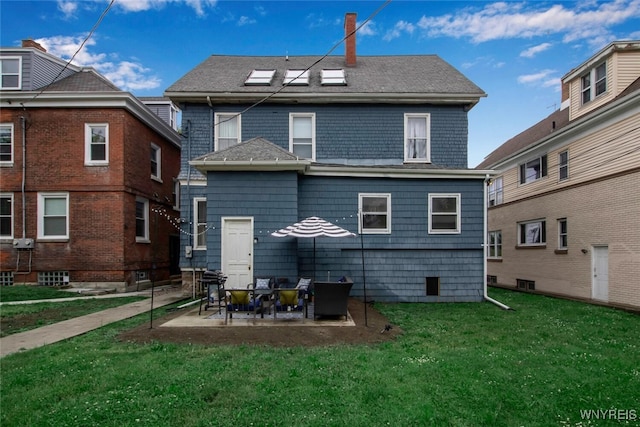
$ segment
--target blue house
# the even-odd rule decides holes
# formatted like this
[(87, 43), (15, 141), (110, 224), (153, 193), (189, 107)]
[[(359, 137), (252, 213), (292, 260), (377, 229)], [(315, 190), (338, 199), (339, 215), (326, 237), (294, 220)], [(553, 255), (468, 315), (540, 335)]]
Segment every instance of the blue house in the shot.
[[(368, 298), (380, 301), (421, 302), (481, 301), (485, 290), (485, 190), (488, 172), (467, 168), (468, 112), (486, 93), (436, 55), (379, 56), (355, 56), (355, 14), (348, 13), (345, 22), (345, 56), (211, 56), (167, 89), (165, 95), (181, 106), (183, 137), (182, 169), (179, 176), (182, 225), (182, 257), (180, 265), (185, 286), (190, 287), (205, 269), (220, 269), (229, 277), (227, 285), (243, 287), (257, 276), (285, 277), (292, 281), (302, 276), (325, 280), (348, 276), (354, 280), (351, 296), (362, 297), (365, 278)], [(318, 216), (357, 234), (357, 238), (313, 239), (275, 238), (271, 233), (310, 216)]]

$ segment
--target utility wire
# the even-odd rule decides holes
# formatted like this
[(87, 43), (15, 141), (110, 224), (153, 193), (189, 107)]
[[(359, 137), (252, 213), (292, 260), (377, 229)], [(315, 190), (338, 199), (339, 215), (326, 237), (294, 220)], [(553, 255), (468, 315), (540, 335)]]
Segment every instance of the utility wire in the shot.
[[(82, 42), (71, 58), (66, 62), (64, 66), (57, 75), (53, 78), (51, 82), (44, 87), (29, 100), (25, 102), (32, 102), (49, 88), (64, 72), (79, 53), (97, 29), (108, 12), (114, 4), (116, 0), (111, 0), (94, 25), (91, 29), (89, 33)], [(24, 107), (24, 102), (20, 104)]]

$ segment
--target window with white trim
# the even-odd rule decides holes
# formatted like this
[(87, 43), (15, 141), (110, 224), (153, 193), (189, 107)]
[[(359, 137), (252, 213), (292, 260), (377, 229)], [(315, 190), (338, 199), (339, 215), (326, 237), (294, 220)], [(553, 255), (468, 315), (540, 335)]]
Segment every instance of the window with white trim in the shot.
[(503, 203), (503, 177), (497, 177), (490, 182), (488, 189), (488, 206), (494, 206)]
[(559, 180), (563, 180), (568, 179), (569, 169), (569, 162), (568, 151), (565, 150), (559, 153), (558, 158), (558, 170)]
[(0, 125), (0, 165), (13, 165), (14, 158), (13, 157), (13, 149), (14, 131), (14, 127), (12, 123), (5, 123)]
[(136, 242), (149, 243), (149, 202), (147, 198), (136, 197), (135, 206), (135, 218), (136, 224), (135, 228), (136, 234)]
[(546, 244), (546, 224), (545, 220), (534, 220), (532, 221), (527, 221), (518, 223), (518, 246), (538, 246)]
[(38, 193), (38, 239), (69, 239), (69, 193)]
[(85, 165), (107, 165), (109, 161), (109, 127), (107, 123), (85, 123)]
[(0, 60), (0, 89), (6, 90), (7, 89), (21, 89), (22, 73), (22, 57), (2, 57)]
[(202, 250), (206, 249), (206, 242), (207, 220), (206, 198), (194, 198), (194, 233), (195, 237), (194, 242), (194, 250)]
[(502, 258), (502, 234), (500, 230), (495, 231), (490, 231), (488, 238), (488, 258), (497, 259)]
[(173, 186), (173, 192), (172, 196), (173, 198), (173, 207), (176, 211), (180, 209), (180, 191), (181, 185), (180, 187), (180, 182), (178, 179), (174, 179)]
[(0, 193), (0, 239), (12, 239), (13, 237), (14, 218), (13, 217), (13, 193)]
[(568, 248), (568, 237), (567, 218), (559, 218), (558, 221), (558, 249), (564, 250)]
[(162, 182), (161, 173), (161, 166), (162, 162), (161, 157), (161, 148), (157, 145), (151, 142), (150, 149), (151, 175), (152, 179)]
[(547, 156), (546, 154), (539, 157), (530, 160), (524, 163), (519, 165), (519, 180), (520, 184), (530, 183), (538, 180), (547, 175)]
[(241, 116), (237, 113), (215, 113), (215, 137), (214, 146), (216, 152), (230, 147), (240, 142), (241, 140)]
[(426, 113), (422, 114), (406, 113), (404, 116), (404, 158), (405, 162), (430, 162), (430, 114)]
[(606, 75), (606, 62), (603, 62), (590, 70), (589, 72), (581, 77), (581, 83), (582, 103), (585, 104), (594, 99), (598, 96), (606, 92), (607, 88)]
[(359, 227), (360, 234), (387, 234), (391, 233), (391, 193), (360, 193), (359, 196)]
[(290, 113), (290, 136), (289, 151), (301, 158), (310, 159), (315, 160), (316, 151), (315, 136), (315, 113)]
[(428, 229), (430, 234), (453, 234), (461, 232), (460, 219), (461, 221), (460, 194), (441, 194), (435, 193), (428, 196)]

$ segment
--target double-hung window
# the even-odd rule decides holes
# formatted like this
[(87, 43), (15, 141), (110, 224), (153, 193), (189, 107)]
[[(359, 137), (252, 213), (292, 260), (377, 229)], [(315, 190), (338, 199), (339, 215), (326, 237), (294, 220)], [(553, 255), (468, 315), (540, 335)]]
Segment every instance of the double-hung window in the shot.
[(161, 149), (158, 145), (151, 143), (150, 150), (151, 172), (151, 178), (158, 181), (162, 182), (161, 173)]
[(22, 57), (4, 57), (0, 59), (0, 89), (21, 89), (21, 68)]
[(85, 165), (107, 165), (109, 161), (109, 129), (108, 124), (104, 123), (95, 124), (87, 123), (85, 126)]
[(237, 113), (216, 113), (215, 118), (215, 138), (214, 145), (215, 151), (219, 151), (230, 147), (240, 142), (241, 140), (241, 116)]
[(494, 206), (503, 203), (503, 177), (497, 177), (489, 184), (488, 193), (488, 206)]
[(9, 239), (13, 238), (13, 193), (0, 193), (0, 239)]
[(14, 129), (13, 124), (0, 124), (0, 166), (5, 165), (9, 166), (13, 165), (13, 151)]
[(604, 62), (593, 68), (586, 74), (581, 77), (581, 83), (582, 103), (584, 104), (594, 99), (598, 96), (606, 92), (607, 88), (606, 73), (606, 62)]
[(206, 213), (207, 210), (206, 205), (206, 198), (194, 198), (194, 233), (195, 237), (194, 242), (195, 246), (194, 249), (200, 249), (198, 250), (206, 249), (207, 216)]
[(524, 163), (519, 165), (519, 180), (520, 184), (530, 183), (538, 180), (547, 175), (547, 154), (541, 156), (534, 159), (528, 161)]
[(430, 162), (430, 114), (420, 114), (408, 113), (404, 115), (404, 158), (405, 162)]
[(391, 194), (387, 193), (359, 193), (359, 209), (360, 213), (359, 230), (361, 234), (386, 234), (391, 233)]
[(135, 203), (136, 237), (136, 241), (138, 242), (149, 243), (149, 202), (146, 198), (137, 197)]
[(490, 231), (488, 236), (489, 240), (488, 245), (489, 243), (488, 250), (488, 258), (497, 259), (502, 257), (502, 234), (500, 230), (496, 231)]
[(38, 193), (38, 239), (69, 239), (69, 193)]
[(532, 220), (534, 221), (529, 221), (518, 223), (518, 242), (519, 246), (538, 246), (546, 244), (546, 224), (545, 220)]
[(569, 174), (569, 162), (568, 151), (561, 151), (558, 156), (558, 168), (559, 180), (564, 180), (568, 178)]
[(568, 248), (568, 237), (567, 218), (558, 219), (558, 249), (563, 250)]
[(461, 223), (460, 194), (429, 194), (428, 199), (428, 229), (430, 234), (455, 234), (461, 232), (460, 221)]
[(290, 113), (290, 136), (289, 151), (291, 152), (300, 158), (315, 160), (316, 152), (315, 129), (315, 113)]

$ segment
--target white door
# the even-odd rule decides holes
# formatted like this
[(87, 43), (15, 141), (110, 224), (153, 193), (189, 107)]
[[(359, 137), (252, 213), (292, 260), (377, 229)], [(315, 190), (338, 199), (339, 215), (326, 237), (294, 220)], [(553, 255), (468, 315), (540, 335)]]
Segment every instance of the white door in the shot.
[(603, 301), (608, 301), (608, 246), (593, 246), (592, 267), (593, 273), (592, 284), (592, 298)]
[(228, 277), (226, 282), (225, 287), (230, 288), (246, 288), (247, 284), (252, 283), (253, 279), (253, 265), (252, 261), (253, 245), (253, 218), (222, 218), (221, 264), (223, 273)]

